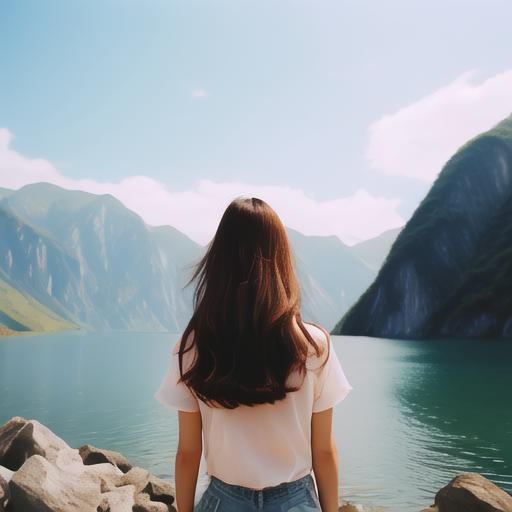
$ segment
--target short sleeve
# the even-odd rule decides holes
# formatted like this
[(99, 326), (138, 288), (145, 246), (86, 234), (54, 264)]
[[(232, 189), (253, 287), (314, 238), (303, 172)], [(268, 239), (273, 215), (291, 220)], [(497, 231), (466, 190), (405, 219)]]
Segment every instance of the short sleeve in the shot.
[[(178, 351), (180, 340), (177, 341), (171, 352), (166, 372), (157, 391), (154, 393), (154, 398), (167, 407), (171, 409), (176, 409), (188, 412), (195, 412), (200, 410), (198, 400), (187, 385), (183, 382), (177, 382), (180, 377)], [(186, 357), (190, 352), (187, 352), (184, 356), (184, 362)]]
[(349, 382), (343, 370), (337, 355), (331, 341), (329, 341), (330, 345), (329, 355), (328, 359), (317, 378), (317, 383), (313, 407), (313, 412), (319, 412), (330, 408), (342, 401), (353, 388)]

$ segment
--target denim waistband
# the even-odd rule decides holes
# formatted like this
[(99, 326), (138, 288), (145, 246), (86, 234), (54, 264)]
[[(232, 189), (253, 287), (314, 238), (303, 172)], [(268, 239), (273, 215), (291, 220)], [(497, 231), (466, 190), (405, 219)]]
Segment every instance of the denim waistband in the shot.
[(315, 485), (311, 473), (308, 474), (296, 480), (289, 482), (284, 482), (275, 486), (271, 486), (260, 489), (255, 489), (243, 486), (231, 484), (227, 483), (211, 474), (210, 476), (210, 485), (232, 497), (246, 499), (253, 499), (258, 496), (267, 501), (271, 499), (287, 497), (308, 485)]

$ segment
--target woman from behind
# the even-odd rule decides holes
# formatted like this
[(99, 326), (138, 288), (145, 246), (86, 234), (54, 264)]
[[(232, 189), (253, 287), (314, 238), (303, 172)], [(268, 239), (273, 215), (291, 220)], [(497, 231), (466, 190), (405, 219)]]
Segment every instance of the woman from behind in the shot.
[[(155, 396), (163, 404), (178, 411), (179, 438), (175, 467), (175, 487), (178, 512), (324, 511), (338, 512), (338, 459), (332, 428), (332, 409), (352, 390), (332, 346), (328, 332), (320, 325), (303, 322), (300, 312), (300, 289), (294, 269), (293, 257), (284, 226), (275, 211), (261, 199), (239, 197), (232, 201), (223, 214), (216, 233), (188, 284), (196, 280), (193, 314), (182, 335), (172, 349), (168, 369)], [(208, 487), (195, 506), (195, 494), (201, 456), (203, 450), (209, 477)]]

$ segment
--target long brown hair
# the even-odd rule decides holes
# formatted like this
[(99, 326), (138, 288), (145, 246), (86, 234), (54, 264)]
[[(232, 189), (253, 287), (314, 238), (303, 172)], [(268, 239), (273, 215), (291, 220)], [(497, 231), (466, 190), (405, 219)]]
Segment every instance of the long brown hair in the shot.
[[(293, 256), (285, 228), (275, 211), (264, 201), (258, 198), (237, 197), (226, 208), (213, 239), (209, 243), (205, 254), (197, 264), (191, 278), (185, 286), (197, 279), (193, 298), (194, 312), (182, 335), (179, 350), (180, 379), (205, 403), (231, 409), (243, 405), (270, 403), (284, 399), (287, 392), (296, 391), (301, 387), (285, 387), (288, 374), (297, 369), (305, 375), (309, 344), (313, 346), (317, 355), (321, 355), (320, 348), (305, 326), (300, 313), (300, 288), (294, 270)], [(187, 372), (183, 373), (183, 354), (194, 346), (196, 350), (194, 361)], [(186, 347), (187, 340), (192, 333), (192, 344)], [(323, 327), (313, 324), (321, 328), (329, 341), (329, 334)]]

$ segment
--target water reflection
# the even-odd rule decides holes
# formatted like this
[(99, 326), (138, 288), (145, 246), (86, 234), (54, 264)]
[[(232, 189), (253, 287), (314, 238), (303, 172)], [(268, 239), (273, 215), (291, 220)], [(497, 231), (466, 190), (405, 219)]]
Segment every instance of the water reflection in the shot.
[(438, 340), (426, 342), (408, 343), (406, 351), (400, 359), (407, 369), (394, 387), (394, 394), (401, 408), (402, 418), (409, 435), (412, 450), (409, 456), (411, 464), (419, 464), (424, 468), (426, 481), (435, 488), (442, 486), (456, 473), (467, 471), (479, 472), (508, 491), (512, 491), (512, 402), (509, 394), (512, 384), (512, 345), (505, 340)]

